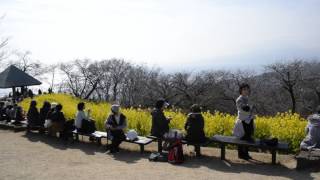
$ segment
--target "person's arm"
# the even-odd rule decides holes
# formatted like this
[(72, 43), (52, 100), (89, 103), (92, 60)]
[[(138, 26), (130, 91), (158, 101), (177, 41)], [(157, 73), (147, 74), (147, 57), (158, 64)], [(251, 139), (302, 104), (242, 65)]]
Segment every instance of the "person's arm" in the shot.
[(105, 122), (105, 127), (107, 130), (111, 130), (113, 128), (112, 125), (112, 115), (109, 115), (106, 121)]

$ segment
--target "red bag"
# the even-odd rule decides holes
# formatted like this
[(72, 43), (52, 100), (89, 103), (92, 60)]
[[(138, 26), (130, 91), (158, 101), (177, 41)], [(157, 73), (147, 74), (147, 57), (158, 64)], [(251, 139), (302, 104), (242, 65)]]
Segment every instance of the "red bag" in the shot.
[(183, 147), (181, 141), (182, 140), (177, 140), (173, 145), (171, 149), (169, 150), (168, 157), (168, 162), (174, 164), (179, 164), (184, 162)]

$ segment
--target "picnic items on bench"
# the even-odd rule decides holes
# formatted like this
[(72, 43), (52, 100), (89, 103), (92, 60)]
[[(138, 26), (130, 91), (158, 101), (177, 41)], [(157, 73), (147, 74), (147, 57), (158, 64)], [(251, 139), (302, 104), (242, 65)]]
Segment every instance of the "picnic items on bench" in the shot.
[(278, 144), (277, 145), (273, 145), (271, 146), (264, 143), (261, 143), (261, 140), (257, 139), (253, 142), (243, 141), (245, 140), (240, 140), (239, 138), (232, 136), (214, 135), (211, 139), (211, 141), (219, 144), (221, 149), (221, 160), (224, 160), (225, 158), (225, 147), (227, 144), (234, 145), (239, 145), (247, 147), (252, 147), (265, 150), (270, 150), (272, 155), (272, 164), (276, 164), (276, 152), (281, 150), (282, 151), (287, 151), (289, 150), (289, 146), (288, 143), (282, 142), (278, 142)]

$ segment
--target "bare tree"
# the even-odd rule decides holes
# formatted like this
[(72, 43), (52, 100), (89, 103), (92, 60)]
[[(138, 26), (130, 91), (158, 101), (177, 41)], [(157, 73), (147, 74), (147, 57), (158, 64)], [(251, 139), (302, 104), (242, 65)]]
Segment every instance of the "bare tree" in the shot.
[(14, 65), (21, 70), (31, 75), (32, 76), (39, 77), (43, 75), (47, 70), (47, 68), (40, 62), (36, 60), (32, 59), (30, 51), (22, 51), (24, 52), (19, 51), (15, 51), (12, 58), (15, 58), (15, 60), (12, 60), (7, 63), (10, 65)]
[(289, 93), (292, 105), (291, 108), (292, 113), (296, 113), (296, 108), (297, 101), (296, 97), (297, 97), (296, 93), (297, 87), (301, 81), (302, 79), (303, 66), (302, 61), (298, 60), (296, 60), (291, 62), (285, 63), (275, 63), (267, 66), (266, 68), (275, 74), (278, 81), (281, 85), (283, 89), (284, 89)]
[(101, 78), (101, 72), (98, 68), (96, 63), (91, 63), (89, 59), (86, 59), (82, 60), (76, 60), (70, 63), (61, 64), (60, 67), (61, 71), (66, 75), (66, 79), (65, 82), (67, 86), (76, 97), (80, 97), (86, 99), (88, 99), (95, 90), (96, 89)]

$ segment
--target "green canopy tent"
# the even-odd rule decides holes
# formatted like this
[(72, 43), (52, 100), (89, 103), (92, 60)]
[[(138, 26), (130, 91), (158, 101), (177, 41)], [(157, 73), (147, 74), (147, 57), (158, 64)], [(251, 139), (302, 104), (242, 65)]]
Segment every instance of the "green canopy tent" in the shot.
[(0, 73), (0, 88), (12, 88), (13, 92), (13, 98), (15, 98), (15, 88), (18, 87), (23, 87), (27, 86), (40, 85), (41, 83), (40, 81), (36, 79), (19, 69), (13, 65), (10, 65), (10, 66)]

